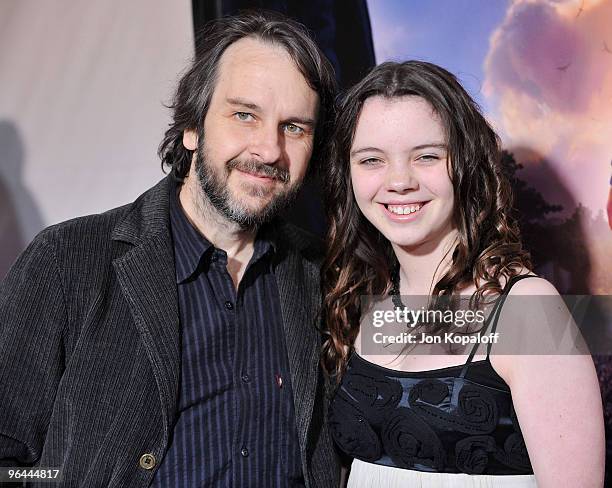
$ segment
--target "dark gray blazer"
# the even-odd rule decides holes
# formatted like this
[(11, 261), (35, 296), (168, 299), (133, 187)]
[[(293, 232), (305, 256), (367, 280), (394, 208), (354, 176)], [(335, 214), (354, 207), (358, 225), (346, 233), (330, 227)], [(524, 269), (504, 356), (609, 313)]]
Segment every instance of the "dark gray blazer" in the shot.
[[(63, 469), (65, 487), (147, 487), (155, 473), (150, 457), (141, 458), (145, 454), (152, 454), (158, 467), (166, 451), (176, 416), (180, 371), (180, 331), (174, 261), (169, 222), (168, 196), (171, 179), (167, 177), (131, 204), (97, 215), (80, 218), (50, 227), (37, 236), (11, 269), (0, 289), (0, 465), (32, 464)], [(306, 484), (311, 487), (337, 487), (339, 468), (325, 422), (324, 381), (318, 365), (321, 337), (314, 324), (320, 305), (319, 278), (320, 250), (307, 234), (285, 223), (279, 231), (279, 243), (274, 265), (280, 297), (294, 396), (296, 421)]]

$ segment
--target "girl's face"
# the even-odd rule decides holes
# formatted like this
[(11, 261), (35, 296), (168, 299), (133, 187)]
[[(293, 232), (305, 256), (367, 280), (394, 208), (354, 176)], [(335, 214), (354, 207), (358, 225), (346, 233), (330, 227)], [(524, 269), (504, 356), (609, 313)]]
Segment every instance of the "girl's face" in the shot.
[(358, 121), (350, 155), (351, 180), (356, 201), (364, 216), (394, 245), (412, 251), (424, 250), (436, 245), (455, 231), (453, 221), (454, 192), (448, 171), (448, 150), (444, 128), (440, 119), (428, 102), (418, 96), (407, 96), (388, 99), (381, 96), (374, 96), (364, 102)]

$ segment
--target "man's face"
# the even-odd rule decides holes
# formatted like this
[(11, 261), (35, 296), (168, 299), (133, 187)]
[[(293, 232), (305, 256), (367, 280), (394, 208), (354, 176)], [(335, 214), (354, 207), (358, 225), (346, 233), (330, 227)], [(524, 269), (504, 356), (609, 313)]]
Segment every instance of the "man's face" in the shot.
[(221, 214), (245, 228), (256, 226), (272, 218), (277, 211), (288, 204), (304, 179), (312, 152), (318, 102), (318, 95), (308, 84), (287, 52), (280, 47), (252, 38), (244, 38), (231, 45), (222, 55), (218, 68), (217, 79), (210, 105), (204, 121), (203, 140), (198, 140), (196, 131), (185, 131), (183, 141), (186, 148), (195, 150), (195, 173), (207, 197)]

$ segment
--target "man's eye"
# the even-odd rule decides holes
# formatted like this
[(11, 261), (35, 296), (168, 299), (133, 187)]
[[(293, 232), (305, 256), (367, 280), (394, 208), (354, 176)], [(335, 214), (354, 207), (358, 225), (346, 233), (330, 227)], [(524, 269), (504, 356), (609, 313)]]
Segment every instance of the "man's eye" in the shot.
[(236, 112), (234, 115), (238, 120), (243, 121), (248, 121), (252, 119), (253, 117), (253, 115), (249, 113), (243, 112)]
[(291, 124), (285, 124), (284, 128), (286, 132), (296, 135), (304, 132), (304, 129), (294, 124), (289, 123)]

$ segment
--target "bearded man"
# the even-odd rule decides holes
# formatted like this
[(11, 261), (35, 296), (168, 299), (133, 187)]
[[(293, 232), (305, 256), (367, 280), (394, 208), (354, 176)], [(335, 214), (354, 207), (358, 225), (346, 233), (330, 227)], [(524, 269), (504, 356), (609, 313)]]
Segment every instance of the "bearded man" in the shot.
[(173, 121), (159, 149), (163, 164), (171, 168), (170, 175), (129, 205), (52, 226), (39, 234), (9, 272), (0, 292), (0, 460), (5, 465), (33, 465), (61, 470), (61, 486), (111, 487), (270, 486), (337, 486), (338, 467), (324, 420), (323, 378), (318, 366), (320, 337), (317, 326), (320, 248), (312, 237), (279, 219), (278, 212), (289, 207), (303, 180), (319, 161), (334, 98), (335, 82), (332, 68), (303, 28), (298, 23), (266, 14), (250, 14), (217, 20), (205, 30), (202, 52), (179, 83), (173, 105)]

